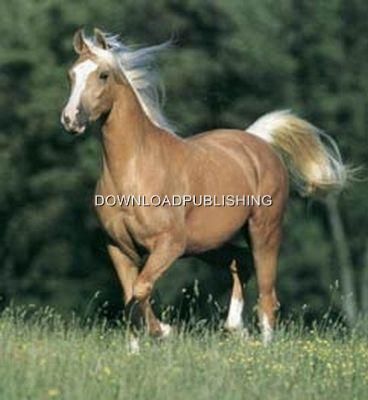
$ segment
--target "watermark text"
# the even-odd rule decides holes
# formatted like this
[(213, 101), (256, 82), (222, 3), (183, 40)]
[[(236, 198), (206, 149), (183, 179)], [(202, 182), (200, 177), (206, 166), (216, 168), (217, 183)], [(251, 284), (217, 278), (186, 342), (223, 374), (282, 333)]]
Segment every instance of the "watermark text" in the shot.
[(145, 195), (108, 195), (104, 196), (96, 193), (94, 200), (94, 205), (97, 207), (104, 206), (115, 207), (113, 206), (128, 207), (162, 207), (166, 206), (175, 207), (188, 206), (190, 205), (196, 207), (236, 207), (240, 206), (251, 207), (258, 207), (263, 206), (267, 207), (272, 206), (272, 199), (271, 195), (210, 195), (206, 194), (202, 195), (192, 195), (188, 194), (180, 195), (164, 195), (166, 196), (153, 195), (149, 196)]

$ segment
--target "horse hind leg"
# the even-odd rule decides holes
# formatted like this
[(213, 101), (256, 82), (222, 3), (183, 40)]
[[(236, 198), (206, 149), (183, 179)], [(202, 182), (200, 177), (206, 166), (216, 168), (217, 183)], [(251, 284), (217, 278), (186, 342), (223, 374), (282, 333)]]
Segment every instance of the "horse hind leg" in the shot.
[(258, 288), (259, 293), (258, 302), (258, 313), (263, 343), (268, 344), (272, 339), (276, 319), (275, 314), (279, 306), (275, 290), (277, 263), (281, 238), (281, 222), (271, 224), (263, 223), (259, 223), (251, 220), (249, 226), (250, 235)]
[(231, 296), (230, 305), (226, 321), (224, 326), (227, 331), (232, 332), (238, 332), (242, 334), (242, 336), (248, 337), (248, 332), (244, 325), (243, 320), (244, 298), (244, 290), (240, 272), (239, 271), (238, 261), (234, 259), (231, 263), (229, 268), (232, 276), (233, 283)]

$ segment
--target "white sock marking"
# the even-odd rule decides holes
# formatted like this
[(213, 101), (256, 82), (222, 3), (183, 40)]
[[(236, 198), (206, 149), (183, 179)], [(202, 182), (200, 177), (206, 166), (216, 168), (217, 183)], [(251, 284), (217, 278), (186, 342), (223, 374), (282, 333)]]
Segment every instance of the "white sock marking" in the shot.
[(172, 332), (172, 327), (168, 324), (166, 324), (162, 322), (160, 322), (160, 325), (162, 333), (162, 338), (167, 338)]
[(268, 344), (272, 341), (273, 334), (273, 330), (270, 323), (268, 318), (266, 314), (263, 313), (261, 317), (261, 326), (262, 338), (263, 344), (267, 345)]
[(128, 341), (127, 348), (128, 353), (133, 354), (138, 354), (140, 351), (139, 341), (137, 337), (133, 336), (130, 336)]
[(241, 299), (237, 299), (239, 298), (232, 297), (231, 299), (230, 306), (227, 319), (225, 326), (229, 329), (232, 330), (241, 330), (243, 327), (242, 313), (244, 305), (244, 301)]

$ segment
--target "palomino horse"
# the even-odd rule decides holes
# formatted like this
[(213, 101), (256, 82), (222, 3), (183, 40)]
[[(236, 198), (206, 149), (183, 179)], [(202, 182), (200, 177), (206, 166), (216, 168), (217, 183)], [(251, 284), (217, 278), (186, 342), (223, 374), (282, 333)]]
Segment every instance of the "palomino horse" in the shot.
[[(276, 269), (280, 243), (282, 219), (288, 198), (288, 172), (292, 180), (305, 195), (321, 194), (342, 188), (346, 180), (346, 171), (336, 146), (332, 140), (312, 125), (288, 112), (274, 112), (261, 117), (246, 130), (220, 129), (202, 133), (186, 139), (177, 136), (170, 128), (159, 107), (157, 85), (151, 67), (152, 57), (165, 46), (134, 49), (125, 46), (116, 38), (95, 30), (94, 38), (86, 38), (81, 30), (74, 35), (74, 47), (78, 58), (70, 70), (71, 94), (60, 118), (66, 130), (80, 134), (85, 131), (87, 123), (102, 119), (102, 172), (95, 192), (102, 198), (121, 195), (159, 199), (185, 195), (188, 201), (177, 206), (168, 204), (141, 206), (127, 204), (112, 206), (106, 204), (96, 207), (98, 217), (109, 238), (108, 250), (123, 288), (126, 307), (137, 303), (135, 308), (146, 321), (149, 332), (154, 335), (163, 336), (169, 333), (170, 327), (160, 322), (153, 314), (149, 301), (155, 282), (178, 258), (186, 254), (198, 254), (218, 247), (227, 242), (239, 231), (248, 231), (259, 291), (258, 310), (263, 341), (270, 342), (275, 321), (275, 312), (278, 306), (275, 288)], [(243, 284), (239, 270), (246, 267), (232, 262), (231, 269), (234, 281), (226, 327), (230, 330), (242, 330)], [(195, 204), (194, 198), (206, 196), (222, 198), (230, 195), (244, 200), (244, 195), (267, 196), (272, 199), (272, 205), (225, 204), (221, 206)], [(329, 139), (322, 143), (321, 137)]]

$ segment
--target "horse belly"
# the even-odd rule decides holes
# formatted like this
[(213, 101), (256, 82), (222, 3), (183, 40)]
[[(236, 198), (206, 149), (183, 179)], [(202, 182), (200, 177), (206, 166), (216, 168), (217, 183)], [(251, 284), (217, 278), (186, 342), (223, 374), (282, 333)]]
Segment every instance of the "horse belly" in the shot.
[(250, 214), (250, 209), (244, 206), (228, 207), (199, 207), (192, 210), (186, 221), (187, 245), (187, 253), (198, 253), (219, 247), (233, 237), (235, 233), (243, 227)]

